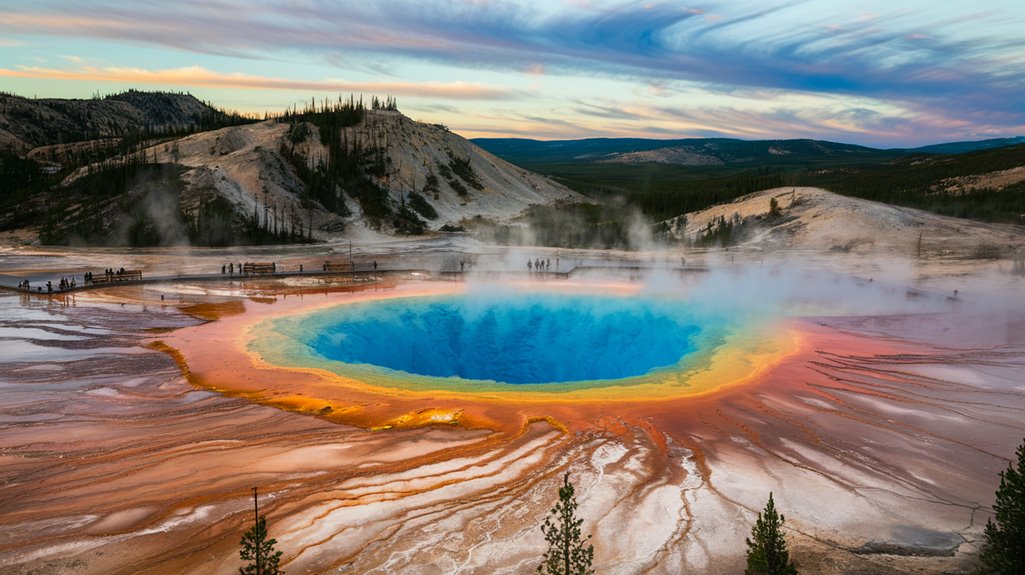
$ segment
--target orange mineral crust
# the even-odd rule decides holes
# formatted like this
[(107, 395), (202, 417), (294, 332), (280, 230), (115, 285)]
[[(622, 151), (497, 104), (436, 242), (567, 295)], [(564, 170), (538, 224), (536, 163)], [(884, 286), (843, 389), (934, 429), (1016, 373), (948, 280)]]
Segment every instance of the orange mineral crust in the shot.
[[(591, 536), (602, 572), (619, 574), (736, 573), (744, 569), (744, 541), (770, 490), (787, 518), (788, 536), (803, 572), (968, 572), (1001, 469), (1025, 433), (1024, 336), (1015, 313), (1005, 324), (968, 306), (941, 301), (934, 311), (752, 317), (711, 329), (708, 343), (671, 368), (621, 380), (525, 385), (457, 382), (321, 364), (296, 366), (293, 343), (268, 330), (287, 320), (302, 324), (327, 309), (417, 298), (461, 297), (481, 287), (463, 283), (407, 282), (343, 292), (210, 287), (178, 309), (140, 288), (113, 288), (69, 306), (34, 300), (8, 302), (0, 413), (0, 573), (173, 574), (215, 575), (239, 570), (238, 540), (252, 521), (251, 487), (256, 486), (286, 573), (514, 574), (535, 571), (544, 542), (540, 528), (567, 471), (578, 490), (584, 533)], [(650, 297), (635, 283), (593, 280), (507, 285), (512, 290)], [(865, 552), (881, 541), (907, 556)], [(886, 294), (872, 291), (869, 304)]]
[[(246, 304), (246, 313), (228, 313), (213, 322), (181, 330), (160, 340), (160, 345), (173, 351), (194, 384), (292, 411), (312, 414), (335, 421), (372, 429), (449, 425), (517, 432), (530, 420), (549, 419), (571, 429), (589, 429), (612, 409), (618, 416), (638, 420), (667, 407), (688, 410), (705, 403), (705, 396), (750, 392), (765, 384), (771, 374), (787, 361), (799, 360), (808, 353), (804, 341), (809, 327), (797, 321), (777, 322), (723, 335), (723, 343), (715, 349), (701, 351), (695, 362), (678, 370), (664, 370), (649, 376), (592, 385), (585, 381), (566, 384), (518, 385), (482, 381), (456, 386), (444, 380), (395, 374), (360, 378), (317, 366), (280, 365), (268, 360), (252, 343), (268, 336), (274, 319), (305, 314), (331, 307), (397, 298), (421, 298), (464, 294), (467, 288), (461, 284), (407, 284), (391, 290), (281, 299), (270, 305)], [(637, 290), (636, 285), (611, 283), (601, 285), (602, 292), (630, 298)], [(562, 293), (579, 293), (596, 288), (593, 283), (577, 285), (565, 284), (553, 289)]]

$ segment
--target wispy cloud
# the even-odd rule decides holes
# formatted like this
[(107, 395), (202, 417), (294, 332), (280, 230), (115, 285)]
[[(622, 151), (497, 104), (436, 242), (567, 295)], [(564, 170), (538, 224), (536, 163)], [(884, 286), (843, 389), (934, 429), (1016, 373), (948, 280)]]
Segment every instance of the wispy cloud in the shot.
[[(970, 133), (1025, 124), (1025, 35), (1025, 4), (998, 0), (938, 4), (930, 0), (865, 0), (857, 10), (839, 0), (699, 0), (688, 7), (668, 0), (549, 3), (502, 0), (485, 2), (382, 0), (355, 3), (323, 0), (185, 0), (173, 3), (148, 2), (39, 0), (21, 9), (0, 10), (0, 33), (90, 38), (169, 48), (184, 52), (256, 59), (303, 58), (343, 70), (394, 70), (428, 64), (454, 69), (499, 72), (546, 82), (557, 76), (582, 76), (643, 84), (647, 97), (666, 96), (673, 84), (681, 82), (720, 92), (763, 90), (771, 92), (869, 98), (901, 107), (907, 114), (882, 114), (890, 120), (869, 121), (854, 103), (831, 118), (815, 113), (804, 119), (829, 121), (818, 128), (859, 130), (875, 125), (881, 135), (915, 116), (930, 124), (946, 119)], [(313, 90), (331, 81), (280, 80)], [(236, 79), (224, 85), (246, 87), (248, 80)], [(500, 90), (477, 97), (498, 98), (508, 93)], [(691, 114), (710, 115), (711, 109), (695, 108)], [(595, 115), (602, 111), (579, 109), (579, 113)], [(725, 117), (742, 110), (723, 108)], [(471, 90), (460, 88), (451, 91), (460, 95)]]
[(475, 83), (459, 82), (442, 83), (438, 82), (352, 82), (332, 79), (310, 81), (232, 73), (225, 74), (212, 71), (196, 66), (180, 68), (152, 70), (137, 68), (103, 67), (85, 66), (73, 69), (61, 69), (37, 67), (19, 67), (15, 69), (0, 69), (0, 77), (13, 77), (138, 84), (225, 88), (287, 90), (347, 93), (360, 93), (423, 96), (442, 99), (467, 100), (498, 100), (512, 97), (514, 92)]
[[(75, 34), (152, 43), (190, 51), (254, 55), (276, 50), (314, 50), (326, 55), (358, 51), (513, 70), (565, 69), (775, 88), (915, 97), (925, 94), (964, 94), (968, 83), (985, 83), (996, 89), (1025, 83), (1025, 71), (1009, 69), (1000, 62), (1000, 55), (1025, 49), (1025, 37), (1018, 35), (958, 35), (968, 21), (984, 27), (1009, 25), (1007, 14), (974, 12), (930, 18), (929, 12), (904, 10), (870, 16), (799, 2), (709, 4), (701, 10), (683, 9), (675, 1), (604, 5), (588, 10), (539, 12), (535, 6), (508, 2), (480, 3), (386, 1), (365, 3), (287, 2), (282, 0), (157, 3), (96, 2), (70, 5), (51, 0), (29, 11), (10, 11), (0, 14), (0, 27), (9, 31)], [(1010, 20), (1025, 26), (1025, 9), (1013, 10)], [(718, 11), (726, 15), (714, 20), (705, 13)]]

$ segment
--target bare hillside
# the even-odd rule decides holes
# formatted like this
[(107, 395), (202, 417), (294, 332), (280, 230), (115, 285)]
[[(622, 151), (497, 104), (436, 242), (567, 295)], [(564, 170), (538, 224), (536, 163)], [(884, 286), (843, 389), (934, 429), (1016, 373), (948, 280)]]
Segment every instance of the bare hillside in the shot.
[[(441, 126), (415, 122), (395, 111), (369, 111), (363, 124), (348, 129), (350, 140), (371, 138), (371, 133), (383, 137), (392, 168), (386, 182), (392, 201), (401, 201), (403, 194), (417, 192), (424, 196), (440, 215), (430, 226), (435, 228), (479, 215), (489, 219), (504, 220), (514, 217), (532, 204), (547, 204), (557, 201), (590, 202), (581, 195), (549, 179), (513, 165), (485, 151), (473, 143)], [(458, 167), (461, 163), (470, 167), (461, 174)], [(437, 179), (437, 191), (431, 188), (432, 177)]]
[(46, 219), (38, 234), (43, 243), (72, 243), (90, 245), (162, 245), (188, 243), (211, 245), (308, 241), (369, 231), (386, 234), (419, 234), (438, 229), (457, 229), (465, 219), (483, 219), (498, 222), (510, 221), (531, 206), (590, 201), (557, 183), (504, 162), (443, 127), (415, 122), (393, 110), (365, 110), (360, 106), (347, 112), (318, 112), (312, 116), (292, 117), (226, 127), (177, 138), (155, 138), (128, 154), (87, 164), (62, 177), (51, 194), (31, 194), (8, 215), (6, 228), (17, 228), (17, 222)]
[[(944, 216), (925, 211), (843, 196), (819, 188), (787, 187), (758, 192), (665, 222), (665, 227), (675, 238), (698, 242), (710, 230), (715, 231), (724, 222), (733, 224), (732, 240), (737, 243), (772, 248), (787, 248), (850, 253), (914, 255), (920, 251), (924, 253), (968, 257), (983, 257), (1014, 254), (1025, 244), (1025, 227), (1007, 224), (990, 224)], [(775, 198), (780, 214), (770, 216), (770, 204)]]

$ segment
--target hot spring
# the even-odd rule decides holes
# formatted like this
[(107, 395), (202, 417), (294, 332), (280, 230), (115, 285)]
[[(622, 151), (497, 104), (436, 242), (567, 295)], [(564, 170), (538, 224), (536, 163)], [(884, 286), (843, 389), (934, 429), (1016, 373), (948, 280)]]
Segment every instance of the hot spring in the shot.
[(321, 357), (350, 364), (366, 364), (417, 375), (494, 381), (512, 384), (546, 383), (616, 379), (643, 375), (654, 369), (673, 366), (694, 349), (692, 338), (700, 329), (685, 308), (675, 303), (644, 301), (623, 298), (574, 295), (528, 294), (510, 298), (425, 298), (397, 299), (335, 308), (310, 319), (316, 327), (305, 335), (304, 340)]
[(629, 297), (535, 291), (504, 294), (454, 294), (376, 299), (333, 306), (306, 313), (275, 318), (258, 325), (249, 347), (274, 365), (296, 368), (313, 367), (373, 385), (422, 389), (563, 391), (597, 386), (641, 384), (676, 376), (708, 356), (705, 352), (720, 343), (730, 322), (721, 317), (712, 318), (688, 301), (679, 298)]

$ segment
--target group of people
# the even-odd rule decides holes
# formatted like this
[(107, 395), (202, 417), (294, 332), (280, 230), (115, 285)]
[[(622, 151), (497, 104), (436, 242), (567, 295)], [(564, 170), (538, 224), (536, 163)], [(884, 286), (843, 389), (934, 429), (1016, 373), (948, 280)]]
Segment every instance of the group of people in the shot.
[(551, 265), (550, 259), (543, 260), (539, 258), (532, 261), (529, 259), (527, 263), (528, 271), (534, 271), (543, 272), (550, 271)]
[[(222, 265), (222, 269), (221, 271), (222, 275), (227, 274), (234, 275), (236, 267), (233, 261), (230, 264)], [(240, 275), (243, 271), (243, 264), (240, 262), (237, 267), (238, 268), (238, 272)]]
[[(78, 285), (74, 278), (70, 278), (62, 277), (59, 281), (57, 286), (59, 291), (63, 291), (73, 289)], [(30, 280), (24, 280), (18, 283), (18, 289), (31, 291)], [(45, 285), (48, 293), (53, 293), (54, 289), (53, 281), (47, 281)], [(42, 292), (42, 286), (38, 286), (37, 291)]]
[[(55, 289), (59, 291), (65, 291), (74, 289), (79, 286), (75, 277), (61, 277), (55, 286), (52, 281), (47, 281), (45, 285), (47, 293), (53, 293)], [(123, 267), (118, 269), (108, 268), (104, 270), (104, 276), (107, 281), (112, 281), (131, 275)], [(83, 275), (83, 283), (86, 285), (94, 284), (95, 278), (94, 272), (85, 272)], [(18, 289), (32, 291), (31, 281), (26, 279), (18, 283)], [(36, 292), (43, 292), (43, 286), (36, 286)], [(136, 272), (135, 277), (139, 276)]]

